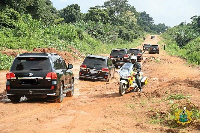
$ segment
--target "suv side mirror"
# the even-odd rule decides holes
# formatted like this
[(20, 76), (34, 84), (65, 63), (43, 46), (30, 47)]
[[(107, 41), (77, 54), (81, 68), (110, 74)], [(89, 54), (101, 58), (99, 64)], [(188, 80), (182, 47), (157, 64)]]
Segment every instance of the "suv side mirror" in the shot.
[(72, 69), (73, 67), (73, 65), (72, 64), (68, 64), (68, 69)]

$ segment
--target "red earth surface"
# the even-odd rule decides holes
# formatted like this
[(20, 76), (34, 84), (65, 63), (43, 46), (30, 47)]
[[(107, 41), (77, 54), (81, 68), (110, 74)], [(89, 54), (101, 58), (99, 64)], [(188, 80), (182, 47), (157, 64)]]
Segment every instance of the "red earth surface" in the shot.
[[(154, 133), (167, 132), (171, 133), (182, 132), (200, 132), (200, 121), (194, 119), (189, 125), (173, 127), (173, 123), (170, 124), (166, 117), (169, 116), (170, 109), (174, 103), (180, 103), (184, 105), (189, 102), (193, 104), (198, 109), (200, 109), (200, 71), (199, 67), (190, 65), (184, 60), (177, 57), (168, 55), (162, 48), (164, 44), (160, 44), (160, 54), (152, 54), (144, 53), (144, 60), (141, 62), (144, 75), (148, 77), (148, 84), (143, 88), (144, 92), (134, 92), (128, 93), (123, 96), (119, 96), (119, 76), (116, 71), (116, 77), (109, 82), (95, 81), (83, 81), (78, 79), (79, 68), (83, 60), (82, 55), (80, 52), (70, 47), (71, 49), (71, 53), (65, 52), (60, 52), (55, 49), (51, 49), (47, 48), (43, 49), (34, 49), (33, 52), (51, 52), (60, 54), (65, 60), (67, 62), (73, 63), (74, 67), (73, 70), (75, 77), (75, 93), (73, 97), (65, 97), (63, 103), (54, 103), (43, 100), (33, 100), (31, 101), (23, 99), (20, 103), (16, 104), (11, 103), (5, 96), (5, 87), (6, 81), (5, 76), (7, 71), (0, 71), (0, 132), (3, 133), (20, 133), (18, 132), (41, 133), (45, 132), (52, 133), (56, 132), (63, 133), (83, 133), (87, 132), (120, 133), (126, 132), (134, 133), (143, 132)], [(151, 40), (149, 35), (143, 43), (157, 44), (160, 40), (160, 36), (156, 36)], [(19, 53), (28, 51), (22, 50), (15, 51), (13, 50), (0, 51), (9, 55), (15, 56)], [(178, 95), (185, 96), (179, 100), (169, 99), (170, 96)], [(142, 44), (138, 47), (142, 48)]]

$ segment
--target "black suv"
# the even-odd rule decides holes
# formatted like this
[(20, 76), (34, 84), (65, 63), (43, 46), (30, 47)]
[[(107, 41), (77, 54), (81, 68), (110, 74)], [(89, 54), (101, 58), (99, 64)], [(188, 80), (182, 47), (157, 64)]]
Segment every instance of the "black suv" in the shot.
[(156, 36), (151, 36), (151, 39), (154, 39), (155, 37)]
[(89, 79), (100, 80), (104, 80), (108, 82), (110, 78), (114, 78), (115, 68), (115, 67), (112, 62), (112, 60), (107, 57), (98, 56), (94, 55), (88, 55), (84, 60), (81, 66), (80, 67), (79, 75), (79, 79)]
[(28, 99), (31, 98), (50, 98), (54, 100), (56, 102), (62, 102), (63, 98), (63, 94), (66, 94), (66, 96), (73, 96), (74, 90), (74, 76), (71, 70), (69, 70), (73, 68), (73, 65), (71, 64), (66, 65), (65, 61), (58, 55), (53, 53), (25, 53), (19, 55), (15, 58), (10, 70), (11, 71), (6, 74), (7, 81), (6, 86), (7, 95), (11, 102), (19, 102), (21, 97), (25, 95)]
[(149, 51), (151, 46), (151, 44), (143, 44), (143, 50), (145, 51)]
[(154, 54), (157, 53), (159, 54), (159, 46), (157, 45), (151, 45), (149, 52), (149, 54), (154, 53)]
[(137, 56), (137, 61), (140, 62), (141, 62), (143, 58), (142, 55), (143, 54), (141, 49), (131, 48), (128, 50), (128, 54), (131, 56), (132, 55)]
[(129, 56), (127, 50), (128, 49), (114, 49), (111, 51), (110, 58), (111, 59), (113, 63), (116, 68), (120, 68), (120, 67), (127, 62), (129, 62)]

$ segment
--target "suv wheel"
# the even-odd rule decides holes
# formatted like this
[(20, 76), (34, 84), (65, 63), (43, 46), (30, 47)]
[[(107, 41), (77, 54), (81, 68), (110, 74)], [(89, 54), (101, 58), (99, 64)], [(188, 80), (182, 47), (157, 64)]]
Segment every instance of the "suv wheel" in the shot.
[(74, 80), (72, 80), (71, 87), (71, 91), (67, 92), (66, 95), (68, 97), (72, 97), (74, 93)]
[(63, 85), (61, 84), (59, 92), (59, 95), (56, 100), (57, 103), (61, 103), (63, 100)]
[(19, 102), (21, 98), (20, 96), (13, 96), (8, 98), (10, 99), (12, 103), (19, 103)]
[(104, 81), (109, 82), (111, 75), (109, 74), (107, 79)]

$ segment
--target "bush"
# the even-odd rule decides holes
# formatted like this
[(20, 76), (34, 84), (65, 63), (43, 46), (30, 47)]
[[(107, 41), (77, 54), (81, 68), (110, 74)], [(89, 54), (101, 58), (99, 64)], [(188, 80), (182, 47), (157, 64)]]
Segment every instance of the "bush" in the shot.
[(0, 53), (0, 70), (9, 69), (11, 65), (12, 61), (13, 63), (14, 58), (10, 56), (5, 55)]
[(165, 39), (163, 40), (166, 45), (166, 49), (171, 55), (175, 55), (185, 59), (189, 62), (193, 64), (200, 65), (200, 36), (194, 39), (190, 38), (191, 39), (185, 46), (185, 44), (180, 46), (180, 44), (178, 44), (176, 40), (178, 38), (174, 38), (173, 33), (176, 32), (176, 27), (174, 30), (172, 27), (172, 29), (163, 34), (162, 33), (162, 37)]

